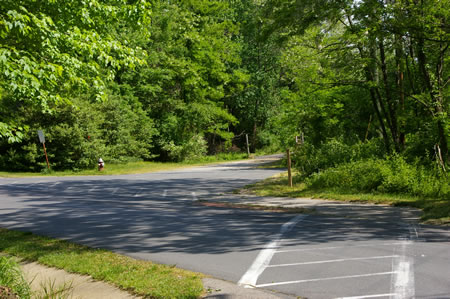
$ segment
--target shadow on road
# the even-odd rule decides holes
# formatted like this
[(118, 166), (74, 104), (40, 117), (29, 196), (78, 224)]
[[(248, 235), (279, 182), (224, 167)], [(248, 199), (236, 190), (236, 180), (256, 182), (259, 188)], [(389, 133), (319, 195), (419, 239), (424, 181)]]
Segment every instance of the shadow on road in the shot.
[[(282, 224), (288, 221), (293, 215), (267, 212), (197, 206), (191, 203), (199, 196), (206, 197), (210, 194), (228, 190), (237, 184), (234, 180), (218, 180), (193, 178), (154, 181), (115, 179), (106, 181), (100, 180), (73, 180), (62, 181), (50, 188), (48, 183), (0, 185), (1, 199), (0, 226), (28, 231), (49, 236), (67, 239), (95, 247), (107, 248), (126, 253), (142, 252), (151, 253), (167, 252), (206, 253), (211, 254), (262, 249), (274, 234), (278, 233)], [(297, 237), (284, 245), (319, 244), (335, 241), (387, 239), (395, 239), (412, 233), (406, 224), (387, 210), (380, 213), (374, 213), (374, 206), (359, 206), (357, 216), (350, 208), (347, 214), (342, 215), (342, 210), (336, 215), (310, 216), (295, 229)], [(427, 241), (444, 242), (449, 241), (448, 230), (436, 230), (427, 237)], [(241, 178), (238, 183), (243, 184)]]

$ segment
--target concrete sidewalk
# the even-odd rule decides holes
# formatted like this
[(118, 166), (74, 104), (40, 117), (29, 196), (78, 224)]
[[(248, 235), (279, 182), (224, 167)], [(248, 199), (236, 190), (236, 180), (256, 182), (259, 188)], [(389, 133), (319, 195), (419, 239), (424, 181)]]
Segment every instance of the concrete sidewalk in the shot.
[[(69, 273), (63, 270), (47, 267), (34, 262), (30, 263), (24, 263), (20, 265), (27, 281), (31, 284), (32, 290), (37, 296), (37, 298), (45, 297), (49, 290), (60, 291), (60, 293), (56, 294), (55, 298), (97, 299), (125, 299), (140, 298), (107, 283), (93, 280), (90, 276)], [(265, 299), (292, 298), (292, 297), (280, 294), (276, 294), (261, 290), (244, 288), (233, 283), (213, 278), (204, 278), (203, 281), (205, 293), (205, 298), (212, 299), (236, 299), (240, 298), (247, 299)]]
[(47, 267), (37, 263), (34, 262), (30, 263), (23, 263), (21, 266), (23, 272), (26, 280), (31, 284), (32, 291), (37, 294), (37, 298), (44, 298), (45, 292), (51, 290), (56, 291), (58, 290), (62, 292), (50, 298), (73, 298), (82, 299), (86, 298), (125, 299), (138, 298), (125, 291), (121, 290), (110, 284), (103, 282), (94, 280), (89, 276), (70, 273), (59, 269)]

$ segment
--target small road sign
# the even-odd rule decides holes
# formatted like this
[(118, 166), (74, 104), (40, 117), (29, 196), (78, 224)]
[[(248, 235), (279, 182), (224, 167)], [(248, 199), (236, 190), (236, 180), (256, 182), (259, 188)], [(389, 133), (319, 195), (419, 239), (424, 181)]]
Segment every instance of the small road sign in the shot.
[(48, 169), (50, 169), (48, 158), (45, 146), (45, 137), (43, 131), (44, 130), (38, 130), (37, 132), (38, 134), (40, 143), (44, 144), (43, 145), (43, 147), (46, 159)]
[(37, 131), (38, 133), (40, 143), (44, 144), (45, 142), (45, 138), (44, 134), (42, 130), (39, 130)]

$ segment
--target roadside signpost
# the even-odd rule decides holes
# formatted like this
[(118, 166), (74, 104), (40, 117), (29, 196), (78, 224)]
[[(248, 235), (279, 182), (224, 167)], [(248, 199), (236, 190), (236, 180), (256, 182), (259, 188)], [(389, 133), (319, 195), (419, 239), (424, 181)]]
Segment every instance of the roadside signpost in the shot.
[(249, 142), (248, 138), (248, 134), (245, 134), (246, 138), (246, 143), (248, 156), (250, 156)]
[(289, 187), (293, 187), (292, 173), (291, 170), (291, 156), (290, 149), (287, 149), (287, 158), (288, 174), (288, 179)]
[(46, 161), (48, 169), (50, 169), (48, 158), (45, 145), (45, 139), (44, 132), (42, 130), (38, 130), (37, 132), (38, 134), (40, 143), (44, 144), (43, 145), (44, 153), (45, 153)]

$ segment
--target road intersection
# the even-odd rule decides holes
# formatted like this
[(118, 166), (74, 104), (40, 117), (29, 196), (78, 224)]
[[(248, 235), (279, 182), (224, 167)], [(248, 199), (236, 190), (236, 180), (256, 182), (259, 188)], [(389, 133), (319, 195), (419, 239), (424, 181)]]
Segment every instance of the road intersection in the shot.
[[(137, 258), (150, 260), (201, 272), (248, 287), (275, 290), (280, 297), (299, 296), (310, 298), (450, 298), (450, 236), (449, 229), (421, 226), (416, 223), (417, 214), (413, 210), (367, 205), (359, 205), (307, 200), (246, 198), (228, 192), (232, 190), (276, 174), (280, 169), (264, 169), (255, 167), (259, 161), (232, 163), (174, 171), (132, 175), (87, 177), (56, 177), (13, 179), (0, 179), (0, 227), (23, 230), (73, 241), (95, 247), (105, 248)], [(197, 204), (200, 200), (228, 202), (261, 203), (278, 205), (314, 207), (318, 213), (298, 215), (204, 206)]]

